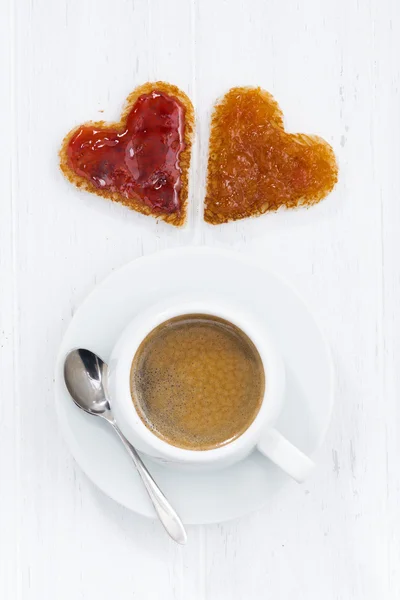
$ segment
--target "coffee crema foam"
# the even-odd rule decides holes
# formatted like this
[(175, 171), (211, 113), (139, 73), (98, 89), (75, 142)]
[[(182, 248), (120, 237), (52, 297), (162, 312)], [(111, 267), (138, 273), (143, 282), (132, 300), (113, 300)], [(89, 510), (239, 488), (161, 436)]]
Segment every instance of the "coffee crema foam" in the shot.
[(222, 446), (234, 440), (246, 431), (257, 415), (263, 399), (265, 384), (264, 369), (258, 351), (247, 335), (234, 325), (222, 319), (208, 315), (194, 314), (177, 317), (162, 324), (153, 330), (140, 345), (133, 360), (131, 371), (131, 393), (135, 408), (144, 424), (156, 435), (168, 443), (184, 449), (197, 450), (206, 450)]

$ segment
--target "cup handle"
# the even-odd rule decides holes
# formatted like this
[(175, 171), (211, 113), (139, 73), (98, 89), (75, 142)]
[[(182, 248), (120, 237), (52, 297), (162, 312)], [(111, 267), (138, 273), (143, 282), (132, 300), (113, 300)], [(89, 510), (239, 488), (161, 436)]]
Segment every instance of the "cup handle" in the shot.
[(275, 429), (268, 429), (262, 436), (257, 445), (258, 450), (288, 474), (299, 483), (304, 482), (315, 466), (315, 463), (292, 444), (280, 433)]

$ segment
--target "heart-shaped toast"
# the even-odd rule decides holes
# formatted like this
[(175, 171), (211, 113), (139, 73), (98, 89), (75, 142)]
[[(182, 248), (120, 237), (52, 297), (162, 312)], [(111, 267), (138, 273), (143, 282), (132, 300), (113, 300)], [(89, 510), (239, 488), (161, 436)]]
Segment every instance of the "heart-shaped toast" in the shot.
[(121, 203), (136, 211), (162, 219), (176, 226), (181, 226), (186, 220), (188, 191), (188, 178), (194, 122), (194, 111), (190, 99), (175, 86), (162, 82), (145, 84), (135, 89), (128, 97), (119, 123), (90, 122), (73, 129), (64, 139), (60, 152), (60, 167), (67, 179), (78, 187), (85, 190)]
[(283, 113), (272, 96), (260, 88), (237, 87), (230, 90), (215, 107), (212, 117), (209, 150), (207, 184), (205, 204), (205, 220), (213, 225), (257, 215), (270, 211), (275, 211), (282, 206), (289, 208), (317, 203), (331, 191), (337, 181), (338, 169), (334, 153), (330, 145), (320, 137), (301, 134), (290, 134), (284, 131)]

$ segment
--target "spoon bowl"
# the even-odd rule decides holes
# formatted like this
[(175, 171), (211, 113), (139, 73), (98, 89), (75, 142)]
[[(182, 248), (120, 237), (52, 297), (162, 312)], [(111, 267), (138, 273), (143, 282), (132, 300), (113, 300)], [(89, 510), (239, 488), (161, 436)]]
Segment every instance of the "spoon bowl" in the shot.
[(85, 349), (78, 349), (70, 352), (66, 358), (64, 365), (64, 377), (67, 388), (76, 405), (87, 413), (98, 416), (111, 416), (111, 412), (110, 405), (105, 392), (105, 388), (106, 365), (99, 357), (90, 351)]

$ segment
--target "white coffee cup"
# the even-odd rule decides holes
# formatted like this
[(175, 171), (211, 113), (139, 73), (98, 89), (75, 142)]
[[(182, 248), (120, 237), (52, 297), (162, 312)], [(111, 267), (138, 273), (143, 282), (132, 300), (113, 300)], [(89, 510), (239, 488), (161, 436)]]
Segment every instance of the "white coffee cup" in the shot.
[[(314, 466), (312, 460), (300, 451), (274, 427), (281, 410), (284, 395), (285, 377), (283, 363), (272, 342), (259, 322), (240, 308), (213, 297), (201, 299), (179, 298), (174, 297), (160, 302), (137, 315), (122, 333), (113, 350), (109, 364), (108, 380), (107, 384), (113, 411), (118, 425), (131, 443), (140, 451), (159, 461), (199, 468), (226, 467), (244, 458), (256, 449), (266, 456), (298, 482), (304, 481)], [(251, 339), (258, 351), (264, 367), (266, 382), (264, 396), (258, 414), (244, 433), (229, 443), (218, 448), (206, 450), (188, 450), (171, 445), (154, 434), (144, 423), (137, 413), (131, 396), (130, 379), (132, 361), (141, 343), (153, 329), (172, 318), (190, 314), (202, 314), (215, 316), (226, 320), (239, 328)]]

